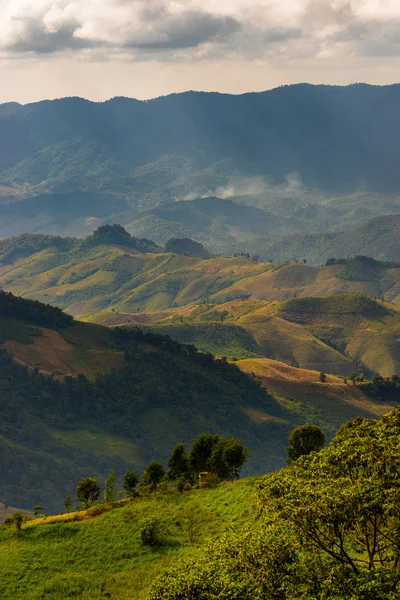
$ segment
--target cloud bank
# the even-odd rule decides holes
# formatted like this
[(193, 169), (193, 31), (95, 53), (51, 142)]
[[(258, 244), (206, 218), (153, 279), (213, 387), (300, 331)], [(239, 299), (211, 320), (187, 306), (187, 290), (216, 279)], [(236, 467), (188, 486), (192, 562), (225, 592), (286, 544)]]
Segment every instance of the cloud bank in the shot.
[(400, 55), (400, 0), (284, 0), (175, 0), (34, 0), (0, 0), (0, 54), (2, 58), (68, 54), (74, 54), (86, 60), (158, 60), (163, 61), (223, 58), (261, 60), (266, 58), (290, 60), (344, 56), (373, 57), (395, 57)]

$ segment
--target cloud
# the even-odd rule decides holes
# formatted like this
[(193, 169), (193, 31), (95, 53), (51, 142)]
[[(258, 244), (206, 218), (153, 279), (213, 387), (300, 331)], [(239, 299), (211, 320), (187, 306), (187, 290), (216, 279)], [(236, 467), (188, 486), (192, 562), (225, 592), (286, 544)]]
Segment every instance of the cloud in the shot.
[(286, 59), (292, 61), (301, 58), (343, 56), (398, 56), (400, 52), (400, 0), (284, 0), (174, 0), (34, 0), (0, 0), (3, 15), (0, 24), (0, 51), (2, 55), (39, 55), (71, 52), (94, 58), (96, 51), (103, 56), (124, 59), (151, 60), (232, 58), (255, 59)]
[(241, 28), (240, 24), (233, 16), (213, 14), (205, 11), (189, 2), (169, 2), (165, 0), (89, 0), (85, 3), (71, 2), (60, 0), (56, 3), (45, 0), (36, 0), (36, 4), (15, 0), (4, 0), (8, 5), (5, 18), (0, 25), (0, 50), (11, 52), (51, 53), (100, 47), (122, 51), (126, 49), (147, 51), (176, 50), (184, 48), (196, 47), (204, 43), (223, 43)]

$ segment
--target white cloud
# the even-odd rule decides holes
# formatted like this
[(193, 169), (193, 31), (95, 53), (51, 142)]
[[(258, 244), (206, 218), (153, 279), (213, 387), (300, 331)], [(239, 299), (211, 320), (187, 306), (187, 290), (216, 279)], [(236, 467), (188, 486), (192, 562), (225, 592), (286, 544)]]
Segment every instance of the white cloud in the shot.
[[(193, 49), (193, 57), (236, 55), (258, 57), (269, 56), (286, 57), (290, 59), (312, 55), (332, 55), (336, 53), (377, 54), (397, 55), (399, 51), (400, 25), (400, 0), (269, 0), (229, 0), (184, 0), (46, 0), (2, 0), (3, 18), (0, 23), (0, 48), (3, 53), (55, 53), (97, 48), (108, 48), (113, 56), (119, 51), (122, 57), (131, 54), (163, 54), (163, 59), (173, 59), (183, 49)], [(206, 52), (197, 50), (204, 45)]]
[[(87, 77), (96, 65), (102, 64), (101, 73), (108, 82), (108, 92), (96, 92), (96, 97), (128, 92), (143, 97), (184, 89), (216, 89), (226, 91), (241, 91), (271, 87), (278, 84), (305, 80), (338, 83), (365, 80), (380, 82), (397, 80), (400, 51), (400, 0), (0, 0), (0, 72), (2, 80), (17, 81), (15, 89), (23, 89), (28, 79), (45, 81), (45, 89), (52, 89), (86, 94), (87, 83), (97, 90), (101, 83)], [(12, 87), (1, 91), (1, 98), (9, 97)], [(126, 78), (132, 81), (128, 87)]]

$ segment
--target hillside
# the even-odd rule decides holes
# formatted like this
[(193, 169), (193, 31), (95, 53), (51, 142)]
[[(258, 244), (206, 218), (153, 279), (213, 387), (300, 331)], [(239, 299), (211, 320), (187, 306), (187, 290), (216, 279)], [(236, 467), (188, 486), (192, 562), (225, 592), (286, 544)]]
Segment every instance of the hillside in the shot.
[[(353, 85), (345, 87), (300, 84), (236, 96), (226, 94), (190, 92), (144, 101), (120, 97), (96, 104), (81, 98), (67, 98), (24, 105), (13, 103), (0, 106), (0, 204), (0, 238), (27, 232), (70, 236), (85, 236), (106, 219), (123, 223), (131, 233), (150, 238), (163, 245), (169, 237), (193, 237), (217, 250), (223, 244), (236, 244), (255, 237), (343, 229), (375, 217), (399, 212), (399, 182), (397, 165), (399, 120), (397, 108), (400, 95), (399, 85), (385, 86)], [(370, 245), (365, 252), (370, 255), (374, 249)]]
[[(304, 368), (344, 374), (357, 370), (390, 376), (400, 370), (397, 337), (399, 330), (400, 276), (399, 263), (378, 261), (362, 256), (351, 259), (329, 260), (327, 265), (316, 267), (297, 262), (279, 264), (258, 262), (244, 257), (195, 258), (186, 252), (205, 254), (204, 248), (188, 240), (170, 240), (179, 254), (163, 251), (149, 240), (132, 237), (121, 226), (102, 226), (84, 240), (27, 234), (0, 242), (0, 285), (13, 293), (58, 306), (78, 318), (110, 326), (134, 324), (159, 330), (184, 343), (194, 344), (201, 350), (233, 358), (268, 357)], [(371, 299), (368, 310), (357, 294)]]
[(398, 340), (400, 329), (400, 312), (397, 306), (380, 302), (358, 294), (327, 296), (323, 298), (298, 298), (280, 302), (268, 302), (251, 299), (234, 300), (226, 303), (193, 305), (169, 311), (133, 315), (103, 316), (103, 322), (128, 324), (133, 321), (149, 330), (167, 334), (184, 343), (195, 343), (199, 349), (235, 359), (268, 357), (301, 368), (345, 375), (355, 371), (367, 374), (379, 373), (389, 377), (400, 371), (400, 358)]
[[(247, 376), (235, 365), (200, 352), (192, 345), (182, 345), (162, 335), (135, 330), (113, 329), (76, 321), (56, 308), (0, 292), (0, 406), (0, 468), (5, 475), (1, 481), (0, 496), (3, 502), (28, 509), (38, 502), (43, 503), (48, 511), (59, 510), (62, 499), (72, 493), (77, 480), (89, 472), (101, 479), (113, 468), (119, 475), (133, 467), (140, 472), (150, 460), (158, 459), (165, 462), (176, 442), (182, 441), (189, 446), (199, 433), (213, 432), (242, 439), (251, 451), (246, 467), (246, 473), (255, 475), (284, 465), (286, 441), (291, 428), (308, 420), (321, 424), (329, 437), (350, 416), (361, 414), (375, 416), (388, 407), (380, 401), (378, 409), (365, 395), (346, 390), (343, 413), (329, 403), (324, 408), (317, 403), (331, 396), (330, 386), (320, 386), (322, 400), (303, 397), (294, 389), (278, 388), (275, 396), (263, 390), (256, 378)], [(332, 349), (318, 341), (319, 345), (332, 354)]]
[[(290, 597), (294, 600), (317, 599), (321, 592), (326, 599), (396, 600), (400, 587), (397, 559), (397, 540), (393, 535), (400, 522), (392, 501), (399, 496), (399, 453), (400, 411), (396, 408), (379, 419), (357, 418), (346, 423), (326, 446), (314, 451), (303, 451), (284, 469), (258, 477), (222, 483), (213, 488), (193, 487), (182, 492), (165, 483), (158, 491), (107, 503), (97, 503), (88, 509), (25, 520), (19, 530), (9, 524), (0, 530), (0, 594), (8, 598), (37, 600), (46, 596), (59, 600), (69, 597), (98, 600), (102, 598), (144, 600), (208, 600), (212, 598), (247, 600)], [(277, 366), (285, 380), (294, 375)], [(327, 385), (337, 385), (331, 377)]]
[(128, 313), (158, 311), (204, 301), (218, 304), (237, 298), (253, 297), (261, 300), (280, 301), (293, 297), (318, 296), (341, 294), (361, 293), (399, 304), (400, 263), (369, 260), (362, 256), (328, 265), (315, 267), (296, 262), (284, 263), (256, 262), (243, 257), (214, 257), (207, 260), (164, 252), (152, 242), (131, 236), (126, 232), (116, 237), (109, 236), (107, 232), (115, 226), (106, 225), (99, 228), (89, 237), (84, 240), (27, 234), (0, 241), (0, 286), (16, 294), (55, 304), (76, 316), (85, 317), (107, 310)]
[[(1, 471), (5, 474), (1, 481), (0, 498), (12, 505), (30, 508), (40, 500), (49, 511), (58, 510), (62, 499), (73, 492), (75, 482), (89, 471), (102, 478), (112, 467), (119, 475), (132, 466), (140, 472), (152, 458), (165, 461), (178, 439), (190, 445), (198, 433), (213, 432), (241, 438), (251, 449), (247, 473), (258, 473), (282, 465), (284, 458), (284, 442), (292, 425), (302, 421), (303, 417), (292, 412), (262, 389), (252, 378), (246, 376), (235, 366), (200, 353), (192, 346), (185, 346), (164, 337), (135, 331), (127, 332), (76, 322), (57, 309), (0, 292), (0, 322)], [(253, 418), (253, 411), (270, 415), (272, 420), (260, 423)]]
[[(254, 512), (253, 479), (248, 478), (233, 483), (225, 483), (214, 489), (202, 489), (183, 494), (175, 492), (129, 503), (123, 502), (120, 508), (96, 517), (95, 508), (90, 511), (76, 514), (83, 521), (74, 521), (74, 513), (52, 518), (38, 519), (23, 526), (17, 541), (15, 532), (0, 530), (0, 597), (5, 598), (37, 600), (44, 595), (59, 600), (74, 596), (84, 600), (97, 600), (108, 598), (127, 600), (145, 600), (150, 587), (165, 568), (178, 564), (183, 558), (200, 557), (209, 539), (221, 537), (234, 526), (244, 525)], [(164, 530), (162, 544), (155, 547), (141, 547), (140, 531), (146, 519), (159, 517)]]
[[(361, 255), (367, 255), (379, 260), (398, 260), (400, 253), (400, 214), (396, 214), (388, 216), (384, 216), (367, 221), (356, 227), (343, 231), (313, 234), (293, 235), (266, 237), (249, 240), (235, 246), (228, 246), (232, 252), (247, 252), (258, 255), (264, 260), (270, 258), (275, 261), (280, 261), (305, 258), (310, 264), (320, 264), (332, 257), (336, 258)], [(337, 227), (337, 222), (333, 221)]]

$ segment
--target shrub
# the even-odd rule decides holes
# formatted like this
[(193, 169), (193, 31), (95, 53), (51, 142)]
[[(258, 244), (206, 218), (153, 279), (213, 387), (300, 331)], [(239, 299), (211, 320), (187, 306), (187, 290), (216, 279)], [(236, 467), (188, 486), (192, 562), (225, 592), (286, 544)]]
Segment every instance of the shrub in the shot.
[(161, 544), (162, 538), (162, 524), (160, 519), (156, 517), (152, 517), (154, 518), (149, 518), (142, 522), (141, 528), (140, 530), (141, 542), (143, 546), (156, 546)]

